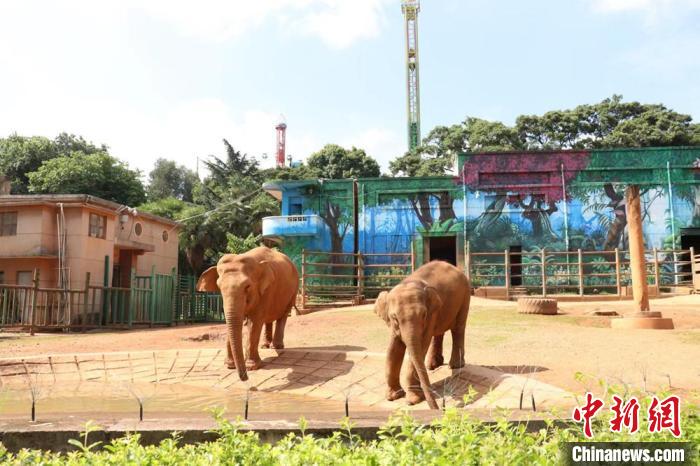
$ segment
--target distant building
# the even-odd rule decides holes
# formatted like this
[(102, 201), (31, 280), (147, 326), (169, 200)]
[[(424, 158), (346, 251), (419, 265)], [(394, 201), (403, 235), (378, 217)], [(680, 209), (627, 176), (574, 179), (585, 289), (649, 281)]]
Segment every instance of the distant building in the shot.
[(49, 287), (79, 289), (85, 286), (86, 273), (90, 273), (90, 283), (94, 285), (108, 284), (114, 286), (129, 287), (132, 267), (138, 275), (150, 275), (154, 267), (156, 273), (170, 274), (178, 262), (178, 223), (168, 219), (135, 210), (127, 206), (88, 195), (10, 195), (5, 188), (0, 195), (0, 284), (31, 285), (34, 270), (39, 269), (41, 287)]
[[(549, 251), (625, 251), (627, 247), (624, 190), (627, 184), (639, 184), (642, 190), (645, 242), (648, 249), (700, 249), (700, 147), (663, 147), (654, 148), (460, 154), (458, 162), (459, 172), (454, 176), (286, 181), (267, 183), (264, 188), (281, 201), (281, 216), (264, 218), (263, 235), (266, 241), (276, 243), (299, 264), (302, 250), (375, 254), (415, 252), (417, 265), (435, 259), (447, 260), (463, 268), (466, 253), (502, 253), (509, 249), (519, 261), (521, 252), (535, 253), (545, 248)], [(514, 272), (521, 265), (513, 262)]]

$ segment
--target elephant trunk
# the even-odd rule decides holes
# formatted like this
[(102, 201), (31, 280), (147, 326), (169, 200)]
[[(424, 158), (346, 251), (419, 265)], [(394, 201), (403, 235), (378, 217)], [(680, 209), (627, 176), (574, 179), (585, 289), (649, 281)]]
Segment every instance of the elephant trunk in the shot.
[(227, 323), (228, 339), (231, 345), (231, 350), (240, 380), (244, 381), (248, 380), (243, 350), (242, 333), (242, 312), (237, 312), (233, 304), (228, 299), (225, 305), (225, 314)]
[(420, 336), (411, 336), (406, 343), (409, 358), (417, 373), (421, 387), (427, 403), (431, 409), (439, 410), (438, 404), (433, 396), (428, 374), (423, 357), (420, 356), (424, 353), (420, 349), (421, 347)]

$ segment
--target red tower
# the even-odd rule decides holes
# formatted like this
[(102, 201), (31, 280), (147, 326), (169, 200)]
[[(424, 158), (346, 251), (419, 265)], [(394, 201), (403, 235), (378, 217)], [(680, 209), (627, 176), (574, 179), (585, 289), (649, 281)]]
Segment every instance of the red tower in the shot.
[(286, 147), (286, 131), (287, 125), (282, 120), (276, 127), (277, 134), (276, 153), (276, 163), (277, 167), (285, 167)]

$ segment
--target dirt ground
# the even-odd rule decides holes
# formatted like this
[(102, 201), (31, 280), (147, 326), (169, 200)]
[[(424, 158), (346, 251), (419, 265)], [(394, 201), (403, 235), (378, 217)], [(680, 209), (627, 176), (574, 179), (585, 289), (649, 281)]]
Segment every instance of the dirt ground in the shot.
[[(700, 391), (700, 295), (691, 295), (652, 300), (652, 309), (674, 319), (676, 330), (621, 330), (608, 328), (610, 317), (589, 315), (594, 310), (613, 311), (623, 315), (632, 311), (630, 301), (574, 303), (560, 303), (560, 314), (556, 316), (522, 315), (517, 313), (515, 303), (474, 298), (468, 321), (466, 359), (469, 364), (492, 366), (504, 372), (530, 374), (537, 379), (580, 394), (587, 389), (600, 391), (600, 381), (643, 389), (674, 388), (688, 393)], [(12, 333), (0, 333), (0, 357), (16, 357), (44, 354), (219, 347), (223, 345), (224, 325), (197, 325), (125, 331), (95, 331), (82, 334), (39, 334), (34, 336)], [(384, 352), (388, 332), (383, 322), (373, 314), (371, 305), (322, 311), (288, 319), (285, 344), (289, 348)], [(448, 334), (444, 354), (449, 355), (451, 342)]]

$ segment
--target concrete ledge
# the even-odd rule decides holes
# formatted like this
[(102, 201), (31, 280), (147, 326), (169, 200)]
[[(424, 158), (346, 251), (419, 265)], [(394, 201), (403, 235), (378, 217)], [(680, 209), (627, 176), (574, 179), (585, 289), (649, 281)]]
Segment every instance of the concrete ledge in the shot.
[(629, 316), (611, 319), (611, 328), (620, 329), (646, 329), (669, 330), (673, 330), (674, 328), (673, 319), (661, 317), (661, 313), (654, 312), (644, 316), (642, 313)]
[[(100, 441), (103, 446), (130, 433), (140, 433), (140, 444), (147, 445), (159, 444), (163, 439), (171, 438), (173, 432), (177, 431), (180, 438), (180, 445), (214, 441), (220, 436), (213, 430), (217, 428), (214, 420), (210, 418), (160, 419), (140, 421), (132, 419), (103, 420), (95, 423), (104, 429), (89, 434), (89, 443)], [(24, 421), (0, 423), (0, 440), (8, 451), (16, 452), (23, 448), (62, 452), (76, 450), (67, 441), (71, 439), (80, 439), (80, 435), (84, 430), (84, 424), (73, 421), (63, 421), (32, 423)], [(301, 435), (298, 421), (262, 420), (240, 421), (240, 432), (256, 432), (261, 442), (274, 443), (291, 433)], [(350, 418), (353, 433), (365, 440), (376, 440), (378, 431), (384, 426), (391, 413), (386, 413), (380, 417), (375, 413), (360, 413)], [(546, 427), (546, 421), (554, 419), (557, 425), (568, 425), (568, 420), (554, 418), (544, 413), (534, 413), (530, 411), (514, 411), (510, 417), (513, 424), (524, 424), (528, 432), (535, 432)], [(304, 433), (318, 437), (328, 437), (341, 428), (341, 420), (329, 420), (317, 419), (309, 421)], [(423, 425), (428, 425), (434, 420), (441, 417), (443, 413), (439, 411), (413, 411), (410, 415)], [(487, 411), (476, 416), (469, 412), (470, 417), (489, 424), (497, 422)]]

